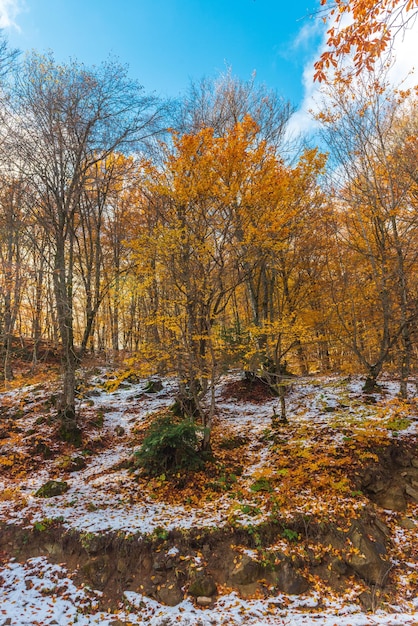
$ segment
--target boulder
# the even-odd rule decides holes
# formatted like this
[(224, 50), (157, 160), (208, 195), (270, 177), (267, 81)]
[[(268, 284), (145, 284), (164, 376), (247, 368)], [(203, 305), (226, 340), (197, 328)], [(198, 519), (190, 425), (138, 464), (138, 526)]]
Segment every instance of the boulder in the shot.
[(172, 583), (170, 583), (161, 586), (158, 591), (157, 594), (158, 601), (168, 606), (175, 606), (181, 603), (184, 598), (183, 593), (176, 584)]
[(417, 504), (418, 502), (418, 489), (416, 489), (413, 487), (407, 484), (405, 488), (405, 490), (406, 494), (412, 498)]
[(210, 597), (203, 596), (199, 596), (196, 601), (198, 605), (203, 606), (209, 606), (213, 603), (213, 599)]
[(264, 569), (261, 563), (244, 554), (230, 573), (229, 578), (231, 585), (247, 585), (255, 582), (264, 576)]
[(366, 528), (360, 520), (355, 520), (352, 525), (349, 531), (345, 533), (334, 528), (326, 538), (326, 542), (330, 544), (340, 552), (345, 563), (361, 578), (370, 584), (383, 586), (390, 568), (390, 563), (383, 558), (386, 551), (384, 544), (380, 540), (381, 533), (378, 532), (379, 537), (374, 541), (371, 537), (373, 530), (368, 527)]
[(332, 559), (331, 560), (330, 564), (331, 570), (331, 572), (338, 577), (343, 576), (347, 573), (348, 566), (347, 565), (344, 560), (341, 559), (337, 557)]
[(291, 595), (297, 595), (305, 593), (309, 587), (307, 580), (296, 571), (291, 563), (287, 558), (279, 562), (272, 570), (268, 572), (266, 578), (272, 584), (281, 592)]
[(193, 580), (190, 585), (189, 590), (189, 594), (196, 598), (204, 596), (209, 597), (213, 596), (217, 594), (217, 588), (216, 583), (213, 577), (203, 572), (198, 572)]
[(347, 536), (356, 550), (355, 552), (349, 552), (345, 560), (348, 565), (362, 578), (371, 584), (383, 586), (390, 569), (390, 563), (382, 558), (385, 553), (385, 546), (378, 541), (373, 541), (369, 537), (367, 532), (361, 522), (354, 522)]
[(48, 498), (57, 496), (62, 494), (69, 490), (69, 487), (67, 483), (53, 480), (50, 480), (39, 488), (35, 493), (35, 497)]
[(387, 490), (376, 495), (374, 501), (381, 507), (385, 509), (395, 511), (402, 512), (406, 510), (407, 505), (404, 493), (404, 489), (398, 485), (391, 485)]

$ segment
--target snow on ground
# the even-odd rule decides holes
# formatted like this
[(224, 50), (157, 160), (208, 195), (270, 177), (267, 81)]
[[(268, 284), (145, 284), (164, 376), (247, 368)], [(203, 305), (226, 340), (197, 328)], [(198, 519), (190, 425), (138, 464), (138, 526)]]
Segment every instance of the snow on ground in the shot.
[[(15, 481), (26, 501), (26, 505), (22, 507), (20, 501), (14, 511), (8, 501), (0, 502), (0, 520), (32, 526), (36, 522), (44, 519), (62, 518), (66, 526), (79, 530), (93, 532), (120, 530), (147, 534), (160, 527), (167, 529), (218, 526), (223, 524), (231, 512), (231, 501), (225, 495), (214, 502), (205, 502), (196, 509), (155, 502), (145, 495), (140, 502), (131, 502), (128, 491), (138, 491), (127, 470), (114, 468), (131, 453), (121, 442), (109, 450), (105, 450), (90, 460), (86, 468), (70, 475), (55, 468), (54, 475), (49, 477), (47, 468), (30, 475), (22, 485), (20, 481)], [(88, 400), (104, 414), (103, 432), (107, 431), (113, 436), (116, 428), (121, 427), (128, 433), (152, 413), (168, 406), (173, 402), (174, 385), (172, 381), (166, 381), (163, 390), (155, 394), (142, 394), (146, 380), (124, 389), (110, 393), (102, 392)], [(264, 463), (268, 455), (268, 447), (257, 444), (260, 433), (270, 425), (273, 401), (263, 406), (248, 403), (242, 408), (231, 402), (219, 402), (219, 409), (230, 430), (238, 434), (244, 433), (254, 441), (254, 462), (247, 470), (247, 474), (251, 474)], [(65, 494), (51, 499), (35, 498), (33, 493), (51, 477), (55, 480), (65, 480), (71, 488)], [(0, 480), (0, 488), (12, 487), (10, 479)], [(33, 415), (30, 419), (30, 427), (34, 420)]]
[[(127, 470), (117, 467), (133, 453), (131, 434), (135, 427), (146, 422), (150, 414), (172, 404), (175, 388), (173, 381), (165, 381), (162, 391), (152, 394), (144, 393), (145, 380), (110, 393), (98, 388), (80, 403), (80, 409), (99, 412), (103, 415), (102, 435), (117, 439), (111, 449), (100, 449), (87, 459), (87, 467), (70, 474), (51, 461), (40, 463), (39, 469), (24, 477), (0, 478), (0, 492), (11, 491), (15, 496), (0, 500), (0, 521), (32, 527), (36, 521), (60, 518), (66, 527), (85, 532), (117, 530), (147, 534), (158, 528), (170, 529), (221, 526), (228, 520), (235, 505), (227, 493), (212, 501), (201, 501), (198, 506), (185, 506), (155, 501), (148, 493), (138, 494), (138, 487)], [(276, 597), (263, 600), (242, 600), (235, 594), (220, 597), (213, 607), (200, 610), (189, 599), (174, 607), (167, 607), (133, 592), (126, 592), (126, 599), (133, 613), (104, 614), (96, 611), (97, 592), (76, 588), (63, 567), (49, 564), (44, 558), (30, 559), (24, 565), (7, 560), (0, 570), (0, 625), (51, 624), (100, 624), (107, 626), (117, 619), (122, 623), (147, 624), (153, 626), (260, 625), (282, 625), (300, 626), (314, 623), (325, 626), (342, 625), (361, 626), (370, 624), (395, 625), (418, 623), (418, 599), (411, 598), (408, 607), (393, 607), (393, 613), (376, 612), (368, 616), (346, 598), (339, 604), (331, 604), (312, 593), (305, 597)], [(347, 436), (348, 427), (353, 438), (366, 420), (375, 420), (387, 434), (380, 408), (388, 402), (384, 420), (390, 419), (390, 402), (398, 392), (396, 386), (387, 380), (381, 393), (374, 395), (376, 405), (364, 405), (359, 378), (298, 379), (289, 389), (287, 399), (290, 442), (292, 429), (305, 428), (303, 446), (314, 446), (319, 432), (324, 432), (335, 445), (340, 445)], [(225, 386), (238, 378), (233, 375), (224, 379), (217, 391), (217, 413), (215, 421), (229, 436), (245, 436), (249, 442), (245, 473), (237, 479), (239, 486), (247, 487), (269, 462), (270, 449), (261, 439), (271, 426), (271, 419), (279, 401), (273, 398), (261, 403), (237, 401), (224, 395)], [(32, 429), (36, 422), (42, 394), (37, 387), (24, 389), (26, 412), (19, 422), (22, 430)], [(65, 494), (48, 499), (34, 497), (34, 492), (50, 478), (66, 481), (70, 488)], [(418, 420), (416, 415), (402, 431), (391, 430), (389, 434), (399, 437), (418, 433)], [(0, 394), (0, 402), (18, 404), (22, 390)], [(258, 517), (235, 516), (242, 524), (257, 523), (263, 519), (264, 512), (261, 504)], [(406, 537), (400, 528), (393, 541), (400, 544)], [(117, 438), (114, 431), (123, 428), (123, 435)]]
[[(48, 518), (62, 518), (65, 526), (91, 532), (118, 530), (147, 534), (160, 527), (167, 529), (218, 526), (223, 525), (233, 510), (234, 505), (226, 495), (214, 501), (201, 501), (198, 508), (154, 501), (147, 493), (138, 500), (137, 487), (127, 469), (117, 469), (119, 463), (132, 454), (133, 450), (126, 447), (126, 437), (111, 448), (100, 451), (89, 459), (85, 469), (69, 474), (52, 462), (22, 479), (0, 479), (0, 489), (15, 488), (22, 497), (14, 505), (8, 500), (0, 501), (0, 520), (32, 526), (36, 522)], [(300, 379), (289, 389), (287, 405), (290, 426), (308, 424), (306, 437), (301, 443), (307, 447), (313, 445), (313, 439), (322, 429), (330, 431), (334, 444), (340, 444), (345, 437), (343, 425), (348, 424), (353, 429), (365, 419), (365, 403), (356, 400), (361, 394), (359, 378), (347, 379), (331, 378), (324, 380)], [(217, 420), (230, 435), (244, 435), (249, 441), (248, 451), (250, 456), (244, 475), (238, 478), (238, 483), (247, 486), (268, 463), (270, 447), (260, 441), (264, 432), (271, 426), (271, 418), (278, 402), (274, 397), (260, 404), (249, 402), (238, 402), (223, 396), (225, 385), (238, 378), (230, 374), (217, 389)], [(133, 428), (148, 418), (150, 414), (172, 404), (175, 387), (173, 380), (166, 380), (160, 393), (144, 394), (145, 380), (109, 394), (96, 388), (94, 396), (89, 396), (88, 403), (103, 414), (103, 433), (115, 438), (115, 429), (120, 428), (129, 436)], [(65, 494), (49, 499), (34, 497), (34, 492), (50, 478), (66, 481), (70, 488)], [(19, 423), (23, 429), (32, 428), (36, 415), (36, 409)], [(418, 421), (412, 421), (406, 434), (416, 433)], [(254, 518), (249, 519), (235, 512), (237, 521), (254, 523)], [(31, 389), (25, 389), (26, 400), (30, 399)], [(391, 395), (396, 392), (396, 387), (390, 386)], [(371, 408), (367, 419), (374, 418)], [(85, 400), (80, 410), (88, 406)], [(262, 504), (259, 520), (263, 517)], [(10, 392), (3, 397), (13, 397)]]
[(372, 614), (367, 615), (360, 611), (359, 606), (351, 603), (349, 597), (339, 602), (330, 602), (315, 593), (305, 597), (280, 595), (264, 600), (243, 600), (235, 593), (220, 597), (214, 605), (207, 609), (196, 607), (188, 598), (174, 607), (163, 606), (154, 600), (133, 592), (125, 592), (126, 607), (115, 613), (97, 611), (97, 605), (100, 594), (87, 588), (77, 588), (64, 567), (57, 565), (52, 565), (43, 557), (30, 559), (23, 565), (13, 561), (4, 563), (0, 575), (1, 594), (0, 623), (11, 626), (46, 626), (50, 625), (69, 626), (88, 626), (93, 625), (110, 626), (115, 623), (122, 624), (161, 626), (307, 626), (314, 624), (321, 626), (362, 626), (373, 625), (390, 626), (413, 625), (417, 623), (418, 614), (399, 612), (386, 614), (379, 610)]

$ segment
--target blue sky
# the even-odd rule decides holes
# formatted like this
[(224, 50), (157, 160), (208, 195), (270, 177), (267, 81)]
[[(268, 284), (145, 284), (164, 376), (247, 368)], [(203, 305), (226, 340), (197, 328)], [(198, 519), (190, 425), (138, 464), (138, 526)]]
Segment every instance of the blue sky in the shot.
[(318, 0), (167, 0), (28, 0), (0, 0), (0, 25), (5, 26), (10, 43), (23, 51), (34, 48), (39, 51), (52, 50), (57, 60), (62, 61), (72, 57), (89, 65), (105, 60), (109, 54), (115, 55), (130, 67), (130, 75), (140, 81), (147, 91), (154, 91), (163, 96), (176, 96), (184, 92), (191, 80), (216, 76), (231, 65), (233, 74), (247, 80), (255, 70), (258, 82), (264, 82), (298, 107), (304, 97), (303, 70), (315, 57), (323, 30), (320, 20), (309, 18), (318, 6)]
[[(320, 0), (118, 0), (0, 0), (0, 28), (4, 29), (12, 45), (23, 51), (34, 49), (41, 51), (52, 50), (59, 62), (74, 58), (88, 65), (97, 64), (112, 55), (129, 65), (131, 77), (136, 79), (144, 86), (146, 93), (153, 92), (161, 96), (177, 97), (184, 93), (191, 81), (198, 81), (204, 77), (214, 78), (231, 66), (233, 75), (247, 81), (255, 70), (257, 81), (267, 85), (293, 104), (296, 110), (289, 124), (289, 134), (312, 134), (316, 128), (310, 111), (317, 108), (321, 98), (318, 83), (313, 83), (313, 63), (325, 46), (325, 26), (319, 17), (312, 17), (319, 8)], [(418, 59), (418, 20), (414, 20), (411, 30), (396, 38), (394, 49), (396, 61), (391, 70), (390, 80), (398, 86)], [(410, 76), (404, 86), (418, 83), (416, 73)]]

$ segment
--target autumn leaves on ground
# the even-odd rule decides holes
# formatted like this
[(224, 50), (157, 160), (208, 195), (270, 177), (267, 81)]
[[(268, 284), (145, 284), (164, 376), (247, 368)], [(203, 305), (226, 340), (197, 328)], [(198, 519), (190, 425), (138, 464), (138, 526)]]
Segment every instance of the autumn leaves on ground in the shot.
[[(402, 613), (406, 621), (415, 615), (418, 562), (416, 542), (418, 503), (417, 402), (397, 398), (398, 384), (386, 377), (372, 395), (362, 392), (363, 380), (355, 376), (287, 376), (286, 381), (287, 424), (279, 419), (280, 399), (263, 380), (235, 372), (222, 377), (217, 386), (210, 452), (206, 451), (193, 469), (179, 457), (165, 471), (141, 466), (139, 454), (152, 425), (171, 415), (174, 424), (182, 422), (174, 416), (178, 385), (171, 378), (140, 379), (132, 369), (92, 366), (79, 372), (78, 401), (84, 440), (78, 449), (59, 440), (55, 415), (59, 380), (52, 367), (39, 378), (22, 377), (2, 392), (1, 512), (3, 560), (13, 556), (22, 562), (44, 554), (50, 561), (65, 564), (76, 583), (104, 593), (77, 608), (85, 617), (104, 607), (126, 623), (141, 623), (144, 613), (135, 608), (136, 597), (154, 598), (159, 608), (180, 607), (186, 602), (223, 623), (241, 623), (237, 616), (222, 617), (222, 602), (236, 591), (242, 599), (243, 615), (262, 620), (314, 615), (344, 615), (348, 609), (354, 620), (370, 611), (387, 616)], [(195, 451), (198, 456), (203, 433), (198, 431)]]

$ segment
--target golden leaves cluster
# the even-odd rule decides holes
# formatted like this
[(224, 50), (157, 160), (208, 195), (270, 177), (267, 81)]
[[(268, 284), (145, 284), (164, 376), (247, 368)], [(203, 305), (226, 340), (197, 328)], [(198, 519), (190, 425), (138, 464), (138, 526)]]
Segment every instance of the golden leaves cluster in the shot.
[[(330, 69), (338, 67), (341, 59), (351, 54), (355, 74), (359, 74), (363, 69), (372, 70), (376, 62), (389, 49), (395, 34), (405, 28), (418, 7), (418, 0), (335, 0), (324, 19), (330, 22), (331, 26), (327, 32), (327, 49), (315, 64), (315, 80), (321, 82), (327, 80), (327, 74)], [(321, 5), (326, 9), (329, 4), (328, 0), (321, 0)], [(346, 24), (347, 17), (350, 23)]]

